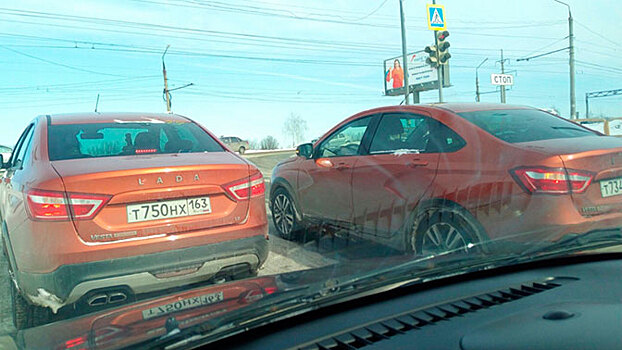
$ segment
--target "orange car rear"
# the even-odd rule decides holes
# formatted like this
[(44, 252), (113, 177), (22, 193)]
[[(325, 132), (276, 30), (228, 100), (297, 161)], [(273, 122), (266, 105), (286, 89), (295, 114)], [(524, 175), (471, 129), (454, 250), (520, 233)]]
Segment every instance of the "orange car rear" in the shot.
[(34, 120), (21, 137), (13, 156), (3, 167), (7, 169), (0, 193), (2, 232), (15, 285), (16, 309), (48, 307), (54, 312), (65, 305), (76, 303), (97, 306), (124, 301), (134, 295), (205, 280), (253, 274), (265, 261), (268, 251), (263, 176), (256, 167), (228, 150), (211, 134), (195, 123), (181, 116), (132, 114), (43, 116)]

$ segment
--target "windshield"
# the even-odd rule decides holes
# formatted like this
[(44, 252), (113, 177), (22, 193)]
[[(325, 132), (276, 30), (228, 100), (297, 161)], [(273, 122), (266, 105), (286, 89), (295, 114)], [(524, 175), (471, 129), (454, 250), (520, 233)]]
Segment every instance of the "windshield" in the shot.
[(440, 285), (431, 281), (474, 281), (474, 273), (555, 261), (562, 264), (578, 256), (603, 259), (607, 252), (622, 252), (622, 76), (620, 2), (591, 3), (577, 0), (339, 0), (112, 0), (6, 1), (0, 7), (0, 63), (4, 72), (0, 89), (0, 247), (0, 339), (14, 339), (18, 348), (57, 349), (186, 348), (263, 331), (263, 326), (314, 310), (338, 312), (340, 303), (413, 284), (431, 292)]

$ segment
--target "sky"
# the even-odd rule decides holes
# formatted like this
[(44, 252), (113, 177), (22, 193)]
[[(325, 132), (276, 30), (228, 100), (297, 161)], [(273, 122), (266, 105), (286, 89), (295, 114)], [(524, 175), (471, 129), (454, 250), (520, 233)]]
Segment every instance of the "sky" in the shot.
[[(268, 135), (275, 136), (283, 147), (292, 142), (283, 132), (284, 121), (293, 113), (307, 120), (306, 140), (319, 137), (334, 125), (352, 114), (374, 107), (399, 104), (403, 98), (383, 96), (383, 61), (401, 54), (399, 0), (119, 0), (11, 1), (1, 0), (0, 5), (0, 144), (12, 146), (29, 121), (41, 114), (93, 111), (99, 94), (98, 111), (103, 112), (166, 112), (163, 99), (162, 54), (170, 44), (165, 60), (170, 89), (181, 88), (171, 92), (173, 112), (192, 118), (218, 135), (237, 136), (250, 140), (260, 140)], [(558, 109), (564, 117), (569, 115), (568, 50), (527, 61), (516, 60), (568, 47), (568, 8), (552, 0), (494, 1), (438, 0), (445, 7), (451, 54), (450, 65), (452, 87), (444, 89), (444, 100), (451, 102), (470, 102), (475, 100), (475, 67), (485, 60), (479, 71), (482, 102), (499, 102), (499, 94), (490, 83), (490, 74), (500, 72), (500, 50), (504, 49), (505, 69), (515, 76), (515, 84), (507, 93), (507, 103)], [(575, 25), (577, 110), (585, 116), (585, 92), (622, 88), (622, 67), (622, 2), (613, 0), (594, 2), (566, 0), (572, 9)], [(418, 51), (433, 43), (433, 35), (426, 25), (426, 0), (404, 0), (408, 52)], [(622, 117), (622, 95), (590, 100), (591, 116)], [(437, 103), (437, 91), (421, 93), (421, 103)]]

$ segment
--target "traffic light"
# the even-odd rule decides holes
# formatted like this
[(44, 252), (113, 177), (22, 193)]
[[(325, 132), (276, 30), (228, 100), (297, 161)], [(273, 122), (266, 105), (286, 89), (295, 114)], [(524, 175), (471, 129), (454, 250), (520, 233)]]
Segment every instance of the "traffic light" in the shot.
[(448, 51), (449, 47), (450, 47), (450, 43), (446, 40), (449, 35), (449, 31), (441, 31), (437, 33), (437, 46), (438, 62), (441, 64), (446, 64), (451, 57), (451, 55)]
[(429, 54), (429, 56), (426, 60), (426, 63), (433, 67), (438, 67), (438, 51), (436, 46), (434, 45), (430, 45), (425, 48), (424, 51)]

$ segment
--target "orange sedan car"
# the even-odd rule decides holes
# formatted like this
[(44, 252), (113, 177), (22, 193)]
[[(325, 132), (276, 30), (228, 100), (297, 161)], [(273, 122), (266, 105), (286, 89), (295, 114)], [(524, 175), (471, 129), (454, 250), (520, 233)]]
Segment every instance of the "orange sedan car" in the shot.
[(305, 144), (298, 147), (298, 155), (277, 165), (272, 174), (271, 209), (275, 226), (283, 237), (291, 238), (311, 224), (342, 228), (351, 234), (401, 250), (433, 255), (453, 251), (484, 251), (509, 245), (513, 247), (529, 241), (554, 241), (567, 234), (622, 228), (622, 139), (606, 136), (561, 118), (533, 108), (500, 104), (441, 104), (437, 105), (395, 106), (364, 111), (349, 118), (337, 125), (314, 144)]
[(129, 300), (140, 294), (212, 279), (216, 281), (254, 274), (268, 256), (264, 177), (255, 166), (224, 147), (212, 133), (185, 117), (169, 114), (94, 114), (40, 116), (31, 122), (21, 136), (10, 159), (3, 161), (2, 168), (7, 170), (0, 188), (0, 215), (4, 247), (9, 263), (16, 327), (23, 328), (42, 322), (63, 307), (69, 305), (97, 307)]

